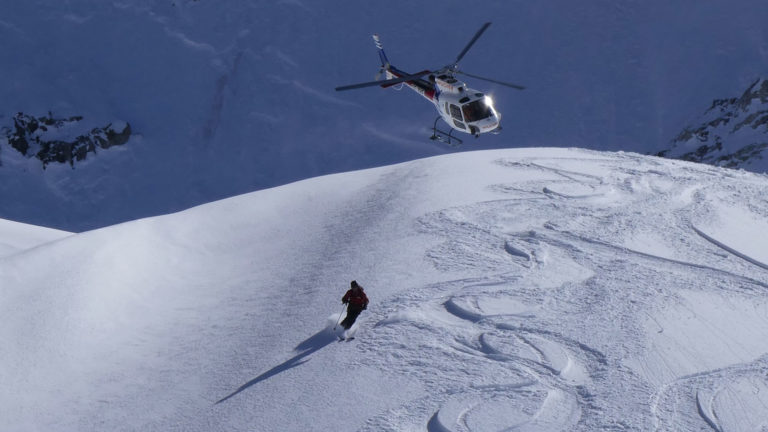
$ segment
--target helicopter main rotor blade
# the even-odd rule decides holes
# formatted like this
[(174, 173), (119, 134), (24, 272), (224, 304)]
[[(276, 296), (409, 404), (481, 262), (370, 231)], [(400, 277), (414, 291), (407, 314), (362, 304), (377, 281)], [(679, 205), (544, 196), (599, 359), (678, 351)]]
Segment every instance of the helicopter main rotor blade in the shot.
[(455, 66), (464, 56), (484, 32), (491, 24), (491, 22), (487, 22), (478, 30), (472, 39), (461, 52), (456, 59), (453, 65)]
[(373, 81), (350, 85), (337, 87), (334, 89), (337, 91), (342, 91), (362, 88), (376, 86), (394, 85), (395, 84), (408, 81), (412, 81), (430, 73), (430, 71), (426, 71), (415, 74), (408, 75), (401, 77), (384, 80), (377, 81)]
[(459, 70), (455, 70), (454, 73), (462, 74), (473, 78), (482, 80), (502, 85), (512, 88), (520, 90), (524, 90), (526, 87), (514, 84), (496, 80), (488, 78), (467, 73)]

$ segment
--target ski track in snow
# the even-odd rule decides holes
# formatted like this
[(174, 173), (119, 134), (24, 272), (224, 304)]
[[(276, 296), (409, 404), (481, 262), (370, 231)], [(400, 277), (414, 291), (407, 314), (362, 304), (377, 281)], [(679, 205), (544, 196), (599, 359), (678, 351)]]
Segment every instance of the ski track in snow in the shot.
[[(652, 410), (657, 419), (656, 426), (657, 430), (675, 430), (677, 417), (681, 415), (686, 417), (687, 427), (693, 430), (712, 430), (718, 432), (730, 430), (761, 430), (760, 427), (768, 426), (768, 420), (760, 420), (749, 414), (747, 406), (754, 405), (764, 411), (768, 404), (766, 377), (768, 373), (768, 356), (764, 356), (751, 363), (734, 365), (725, 368), (708, 371), (682, 377), (666, 385), (653, 396)], [(747, 413), (729, 413), (720, 411), (723, 405), (730, 407), (732, 404), (723, 404), (727, 391), (740, 382), (749, 382), (751, 389), (735, 397)], [(695, 406), (695, 412), (689, 409)]]
[[(723, 388), (736, 380), (756, 380), (767, 373), (766, 358), (678, 378), (657, 390), (621, 359), (641, 352), (644, 329), (640, 317), (650, 317), (661, 335), (665, 330), (653, 316), (655, 310), (677, 302), (676, 287), (702, 291), (701, 279), (684, 276), (693, 270), (723, 289), (744, 294), (767, 292), (767, 277), (732, 261), (722, 267), (723, 255), (714, 250), (691, 229), (691, 218), (704, 213), (703, 186), (694, 184), (684, 190), (664, 188), (664, 181), (654, 181), (672, 173), (659, 171), (645, 158), (640, 168), (605, 170), (625, 177), (619, 182), (574, 170), (580, 164), (616, 164), (609, 160), (597, 158), (578, 160), (497, 161), (501, 165), (517, 170), (536, 170), (568, 180), (561, 183), (550, 178), (523, 184), (495, 185), (490, 189), (509, 197), (464, 208), (450, 208), (423, 216), (420, 221), (423, 231), (448, 237), (441, 245), (426, 252), (437, 268), (449, 273), (457, 270), (477, 272), (478, 277), (431, 284), (391, 300), (377, 314), (382, 317), (374, 327), (376, 345), (388, 345), (394, 349), (380, 351), (371, 343), (361, 340), (359, 347), (369, 362), (396, 369), (426, 385), (428, 396), (370, 419), (361, 430), (417, 430), (423, 427), (429, 432), (503, 430), (507, 431), (638, 430), (727, 430), (722, 419)], [(621, 240), (638, 225), (637, 219), (673, 218), (677, 256), (661, 256), (626, 247)], [(552, 221), (523, 203), (547, 200), (560, 211), (570, 205), (569, 217)], [(605, 215), (582, 214), (579, 200), (603, 200)], [(679, 211), (669, 214), (653, 214), (654, 202), (679, 201)], [(429, 359), (450, 358), (462, 368), (434, 372)], [(659, 284), (628, 290), (635, 280), (656, 280)], [(515, 230), (522, 221), (538, 221), (541, 225), (531, 230)], [(741, 425), (760, 425), (759, 420), (741, 420)], [(605, 340), (618, 334), (627, 342)], [(413, 418), (423, 418), (423, 424), (413, 424)], [(758, 400), (765, 408), (765, 395)], [(396, 353), (379, 357), (378, 352)]]
[[(331, 176), (317, 180), (319, 194), (306, 184), (293, 184), (291, 194), (267, 197), (265, 203), (304, 202), (302, 218), (283, 220), (281, 213), (252, 222), (250, 212), (241, 214), (233, 228), (241, 242), (226, 260), (238, 257), (241, 261), (208, 267), (204, 301), (228, 312), (229, 323), (193, 302), (183, 311), (188, 288), (177, 284), (157, 304), (173, 304), (173, 309), (142, 304), (140, 314), (156, 311), (138, 339), (124, 335), (110, 346), (111, 332), (102, 332), (102, 343), (83, 342), (82, 357), (95, 353), (118, 363), (113, 374), (68, 366), (79, 372), (49, 388), (66, 389), (64, 383), (94, 380), (49, 403), (64, 407), (21, 420), (72, 430), (116, 429), (175, 430), (308, 430), (343, 422), (339, 430), (457, 432), (506, 431), (768, 431), (768, 350), (758, 343), (768, 332), (768, 270), (745, 258), (747, 248), (711, 222), (725, 206), (738, 203), (754, 216), (768, 215), (763, 184), (748, 175), (628, 154), (601, 156), (596, 152), (570, 151), (571, 157), (440, 158), (473, 171), (487, 164), (494, 181), (445, 174), (433, 159), (373, 170), (360, 177)], [(357, 320), (355, 341), (339, 343), (330, 330), (338, 320), (341, 296), (351, 276), (370, 288), (371, 308)], [(192, 268), (220, 253), (218, 239), (194, 238), (183, 228), (171, 233), (164, 257), (177, 257), (207, 239), (212, 250), (204, 250), (178, 273), (197, 279)], [(251, 239), (238, 236), (251, 222), (273, 227), (259, 242), (280, 242), (273, 257)], [(159, 371), (147, 370), (143, 359), (123, 358), (123, 341), (155, 355)], [(110, 259), (122, 263), (123, 251), (98, 249), (108, 262), (92, 260), (92, 267), (115, 268)], [(422, 198), (449, 181), (458, 180), (456, 196)], [(199, 209), (207, 224), (194, 234), (217, 237), (209, 214)], [(95, 316), (84, 324), (112, 322), (99, 313), (110, 303), (92, 306)], [(154, 235), (169, 219), (135, 224)], [(19, 252), (38, 243), (15, 245), (6, 259), (16, 265)], [(9, 281), (28, 279), (28, 274), (3, 266)], [(312, 315), (324, 312), (328, 328), (319, 330)], [(92, 408), (91, 393), (115, 404)], [(58, 239), (67, 233), (40, 233), (40, 242)], [(243, 205), (238, 200), (219, 203), (222, 211)], [(148, 418), (125, 422), (123, 416), (146, 412)], [(159, 352), (140, 348), (144, 343), (161, 345)], [(44, 378), (57, 381), (44, 361)], [(161, 394), (168, 407), (145, 395)], [(218, 357), (212, 367), (204, 354), (212, 352)], [(114, 245), (127, 245), (126, 238), (111, 237)], [(185, 334), (176, 342), (161, 336)], [(128, 238), (137, 231), (114, 231)], [(125, 298), (116, 295), (111, 311)], [(292, 418), (297, 407), (309, 410)], [(382, 288), (394, 282), (411, 285)], [(193, 218), (198, 211), (176, 215)]]
[(749, 256), (738, 251), (717, 240), (706, 234), (702, 231), (695, 227), (691, 227), (695, 232), (703, 238), (726, 251), (727, 251), (755, 265), (764, 269), (768, 270), (768, 264), (766, 264), (750, 257)]

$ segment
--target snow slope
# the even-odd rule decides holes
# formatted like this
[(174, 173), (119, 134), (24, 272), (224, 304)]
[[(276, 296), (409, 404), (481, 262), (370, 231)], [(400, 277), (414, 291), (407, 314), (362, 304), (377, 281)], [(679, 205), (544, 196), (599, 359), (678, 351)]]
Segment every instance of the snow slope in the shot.
[[(178, 430), (191, 431), (471, 431), (718, 430), (760, 431), (768, 428), (768, 281), (766, 241), (761, 242), (768, 208), (763, 196), (768, 180), (766, 176), (633, 154), (550, 148), (469, 152), (311, 179), (215, 202), (170, 215), (135, 221), (75, 235), (0, 260), (0, 338), (0, 403), (4, 431)], [(341, 297), (353, 278), (365, 286), (372, 305), (361, 316), (355, 341), (339, 343), (331, 330), (339, 315)]]
[(58, 118), (83, 115), (82, 130), (70, 131), (75, 135), (117, 121), (130, 123), (134, 135), (127, 144), (99, 152), (72, 169), (65, 165), (46, 169), (13, 160), (14, 150), (0, 140), (0, 197), (2, 218), (78, 232), (133, 219), (182, 210), (198, 204), (320, 175), (378, 166), (458, 151), (427, 140), (436, 115), (432, 106), (414, 94), (374, 88), (337, 94), (335, 86), (372, 79), (380, 66), (370, 35), (379, 32), (392, 62), (408, 72), (440, 67), (452, 61), (484, 21), (494, 23), (462, 61), (462, 70), (527, 86), (522, 92), (471, 79), (467, 83), (493, 95), (503, 118), (504, 133), (467, 142), (460, 150), (537, 146), (570, 146), (643, 153), (659, 151), (713, 99), (741, 92), (768, 69), (765, 25), (768, 3), (762, 0), (720, 1), (612, 0), (576, 1), (490, 1), (471, 7), (459, 0), (367, 2), (330, 1), (154, 0), (109, 1), (91, 0), (29, 0), (4, 2), (0, 24), (0, 56), (10, 67), (0, 68), (0, 128), (13, 126), (12, 117), (18, 112), (37, 117), (51, 113)]
[(69, 236), (72, 233), (4, 220), (0, 220), (0, 258), (18, 253), (31, 248)]

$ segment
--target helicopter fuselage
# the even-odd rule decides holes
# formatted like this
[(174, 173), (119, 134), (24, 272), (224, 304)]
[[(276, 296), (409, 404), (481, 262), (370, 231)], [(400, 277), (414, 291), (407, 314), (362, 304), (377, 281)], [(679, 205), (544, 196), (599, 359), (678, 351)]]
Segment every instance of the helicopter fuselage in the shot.
[[(430, 73), (426, 79), (420, 78), (403, 82), (410, 88), (434, 104), (436, 109), (443, 120), (454, 129), (459, 131), (477, 136), (483, 133), (499, 133), (501, 129), (500, 123), (501, 115), (494, 107), (492, 98), (483, 93), (467, 87), (465, 83), (448, 74), (434, 75)], [(388, 79), (411, 75), (390, 65), (385, 71)]]
[[(450, 145), (461, 144), (462, 140), (451, 134), (455, 130), (478, 137), (484, 133), (499, 133), (501, 129), (500, 123), (501, 115), (495, 108), (491, 97), (481, 92), (467, 87), (465, 83), (454, 78), (458, 74), (520, 90), (526, 88), (519, 85), (467, 73), (458, 69), (458, 64), (469, 50), (491, 24), (487, 21), (477, 32), (452, 63), (440, 68), (424, 70), (413, 75), (399, 69), (392, 65), (386, 55), (378, 34), (372, 35), (381, 63), (381, 68), (376, 80), (336, 87), (336, 92), (378, 86), (383, 88), (406, 85), (426, 99), (432, 102), (439, 114), (432, 127), (433, 134), (430, 139), (444, 142)], [(452, 128), (447, 132), (438, 129), (437, 122), (442, 119)], [(380, 80), (382, 71), (386, 73), (386, 79)]]

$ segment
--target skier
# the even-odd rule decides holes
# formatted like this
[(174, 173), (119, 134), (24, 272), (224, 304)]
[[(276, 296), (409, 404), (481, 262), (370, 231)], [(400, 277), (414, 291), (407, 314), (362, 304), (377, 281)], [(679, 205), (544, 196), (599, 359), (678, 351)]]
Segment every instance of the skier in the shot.
[(354, 280), (351, 283), (351, 287), (345, 294), (342, 299), (342, 304), (348, 304), (346, 318), (340, 323), (346, 330), (350, 329), (361, 312), (366, 309), (369, 301), (362, 287)]

